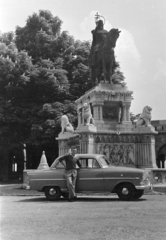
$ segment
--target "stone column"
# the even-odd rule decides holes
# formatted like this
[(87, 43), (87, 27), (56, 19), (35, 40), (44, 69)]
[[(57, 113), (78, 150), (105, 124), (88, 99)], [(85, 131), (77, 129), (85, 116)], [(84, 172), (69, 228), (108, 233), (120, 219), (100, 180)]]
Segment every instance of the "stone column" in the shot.
[(131, 122), (130, 119), (130, 104), (125, 104), (127, 103), (123, 104), (122, 109), (123, 109), (122, 113), (123, 111), (122, 117), (122, 121), (123, 123), (127, 123)]
[(92, 103), (93, 109), (93, 116), (94, 120), (98, 120), (98, 106), (93, 104)]
[(135, 163), (137, 167), (144, 168), (156, 168), (156, 162), (155, 145), (155, 138), (154, 136), (150, 134), (145, 134), (147, 135), (139, 136), (140, 141), (135, 144)]
[(122, 107), (122, 122), (126, 122), (126, 105), (123, 104)]
[(102, 102), (94, 102), (93, 104), (92, 102), (93, 110), (93, 115), (95, 122), (96, 120), (102, 122), (103, 122), (103, 107), (104, 103)]
[(95, 153), (95, 144), (94, 135), (91, 133), (83, 133), (82, 135), (81, 133), (80, 140), (80, 153)]
[(67, 140), (58, 140), (59, 150), (59, 156), (64, 155), (68, 153), (69, 149), (67, 142)]
[(78, 124), (77, 128), (78, 130), (81, 124), (81, 121), (82, 109), (78, 109), (77, 113), (78, 115)]
[(130, 122), (131, 122), (130, 119), (130, 105), (128, 105), (130, 104), (126, 105), (126, 120)]

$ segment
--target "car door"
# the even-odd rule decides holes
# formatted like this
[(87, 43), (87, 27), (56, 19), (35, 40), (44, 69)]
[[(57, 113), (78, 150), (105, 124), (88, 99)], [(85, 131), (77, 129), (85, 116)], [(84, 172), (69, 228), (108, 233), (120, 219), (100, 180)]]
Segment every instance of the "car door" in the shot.
[(79, 160), (81, 164), (82, 167), (78, 169), (78, 172), (76, 184), (76, 191), (79, 192), (100, 192), (104, 191), (104, 183), (103, 174), (103, 170), (95, 158), (89, 158), (85, 157), (87, 158), (80, 158)]
[[(50, 174), (51, 173), (50, 177), (52, 180), (52, 184), (50, 185), (54, 184), (55, 186), (55, 184), (61, 188), (62, 189), (66, 189), (67, 187), (65, 176), (65, 169), (64, 165), (60, 162), (57, 162), (59, 163), (54, 166), (56, 167), (51, 168)], [(65, 165), (65, 160), (64, 163)]]

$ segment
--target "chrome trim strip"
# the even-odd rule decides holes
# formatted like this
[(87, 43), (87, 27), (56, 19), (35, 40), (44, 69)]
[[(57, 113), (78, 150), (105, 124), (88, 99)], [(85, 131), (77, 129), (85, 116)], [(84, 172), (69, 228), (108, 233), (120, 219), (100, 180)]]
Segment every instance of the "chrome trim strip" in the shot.
[(137, 186), (134, 187), (139, 190), (140, 189), (141, 190), (142, 188), (142, 190), (146, 189), (150, 189), (151, 188), (151, 184), (147, 184), (149, 185)]
[(30, 179), (30, 181), (67, 181), (64, 179)]
[(104, 178), (77, 178), (80, 180), (104, 180)]
[[(114, 177), (110, 178), (112, 177), (108, 177), (104, 178), (102, 177), (100, 178), (77, 178), (80, 180), (114, 180), (112, 179), (126, 180), (137, 179), (137, 180), (141, 178), (138, 177), (134, 178), (133, 176), (133, 178), (125, 177)], [(66, 179), (30, 179), (30, 181), (66, 181)]]
[(108, 177), (104, 178), (104, 179), (108, 180), (109, 179), (121, 179), (119, 180), (124, 179), (129, 179), (127, 180), (134, 179), (141, 179), (138, 177), (132, 177), (134, 178), (130, 177), (111, 177), (113, 178), (110, 177), (106, 178)]

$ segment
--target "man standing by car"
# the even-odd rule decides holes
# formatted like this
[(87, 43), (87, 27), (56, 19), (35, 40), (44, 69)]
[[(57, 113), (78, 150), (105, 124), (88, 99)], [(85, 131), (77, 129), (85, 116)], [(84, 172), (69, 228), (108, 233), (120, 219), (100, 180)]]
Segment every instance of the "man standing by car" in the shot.
[[(71, 152), (70, 150), (69, 154), (63, 156), (59, 158), (59, 162), (60, 162), (64, 165), (65, 169), (65, 176), (67, 184), (67, 186), (69, 193), (69, 201), (72, 202), (76, 200), (75, 186), (76, 182), (77, 174), (76, 163), (81, 169), (81, 165), (78, 159), (75, 155), (77, 151), (77, 149), (75, 148), (71, 148)], [(63, 161), (65, 161), (65, 165), (64, 163)]]

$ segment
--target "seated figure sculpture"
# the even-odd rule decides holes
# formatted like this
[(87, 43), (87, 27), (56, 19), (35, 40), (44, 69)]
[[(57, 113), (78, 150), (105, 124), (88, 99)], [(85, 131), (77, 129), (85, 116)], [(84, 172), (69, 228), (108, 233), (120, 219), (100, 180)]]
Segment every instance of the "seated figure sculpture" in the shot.
[(62, 115), (61, 119), (61, 123), (62, 133), (65, 134), (63, 133), (68, 132), (73, 133), (74, 131), (74, 129), (71, 123), (70, 123), (68, 118), (67, 115)]
[(151, 114), (152, 108), (149, 106), (145, 106), (143, 109), (143, 110), (136, 123), (136, 126), (144, 126), (146, 127), (151, 126)]
[(92, 116), (90, 105), (90, 103), (89, 105), (86, 101), (83, 105), (82, 112), (82, 119), (83, 125), (91, 125), (89, 124), (95, 125), (95, 122), (93, 117)]

